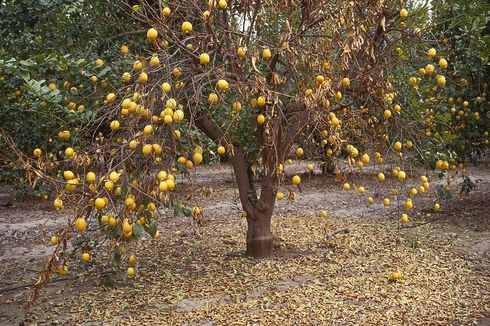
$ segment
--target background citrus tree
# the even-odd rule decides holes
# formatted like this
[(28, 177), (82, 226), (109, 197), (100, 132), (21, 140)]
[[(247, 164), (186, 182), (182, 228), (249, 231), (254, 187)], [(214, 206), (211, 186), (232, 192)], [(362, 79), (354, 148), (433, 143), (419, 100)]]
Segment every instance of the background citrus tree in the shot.
[(489, 143), (488, 132), (489, 127), (487, 94), (488, 88), (489, 18), (489, 5), (481, 1), (470, 2), (462, 1), (442, 1), (428, 4), (416, 10), (426, 13), (430, 11), (431, 15), (419, 14), (419, 27), (416, 32), (427, 47), (434, 49), (435, 56), (412, 56), (414, 49), (402, 45), (397, 48), (401, 60), (394, 73), (397, 78), (396, 88), (400, 91), (400, 104), (406, 108), (404, 123), (408, 128), (400, 129), (409, 132), (408, 138), (415, 144), (416, 150), (410, 160), (415, 163), (431, 169), (437, 168), (439, 177), (446, 177), (447, 185), (439, 189), (440, 197), (450, 198), (451, 183), (457, 177), (463, 177), (461, 193), (468, 193), (475, 185), (466, 172), (464, 164), (475, 160), (486, 152)]
[[(119, 55), (119, 47), (126, 42), (139, 42), (132, 36), (146, 31), (138, 30), (136, 25), (114, 1), (54, 1), (35, 3), (31, 1), (7, 1), (0, 6), (0, 33), (2, 41), (0, 48), (0, 113), (2, 120), (0, 128), (4, 136), (9, 137), (20, 151), (31, 152), (36, 148), (41, 148), (55, 156), (67, 145), (67, 140), (84, 144), (90, 143), (91, 138), (76, 131), (82, 126), (93, 125), (95, 114), (92, 108), (96, 107), (101, 94), (120, 83), (119, 76), (115, 74), (122, 60)], [(35, 184), (34, 191), (42, 196), (50, 192), (49, 186), (33, 172), (17, 161), (17, 156), (10, 149), (4, 137), (0, 137), (0, 180), (18, 185), (23, 192), (28, 189), (28, 184)], [(57, 136), (60, 131), (72, 131), (68, 140)], [(105, 65), (103, 61), (95, 61), (100, 55), (111, 62), (111, 66)]]

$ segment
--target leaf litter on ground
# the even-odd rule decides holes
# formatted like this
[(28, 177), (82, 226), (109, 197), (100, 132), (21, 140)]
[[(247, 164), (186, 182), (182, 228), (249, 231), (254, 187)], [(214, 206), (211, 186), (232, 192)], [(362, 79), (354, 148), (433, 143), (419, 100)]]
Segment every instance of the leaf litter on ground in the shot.
[[(245, 240), (242, 221), (234, 217), (204, 226), (200, 231), (201, 237), (188, 233), (178, 236), (171, 230), (163, 231), (161, 241), (143, 241), (140, 246), (139, 264), (136, 278), (120, 277), (112, 288), (99, 286), (89, 287), (80, 295), (66, 298), (61, 304), (62, 308), (39, 314), (47, 307), (44, 302), (34, 308), (31, 317), (27, 316), (26, 322), (39, 322), (57, 319), (68, 324), (94, 322), (98, 324), (179, 325), (292, 325), (315, 324), (377, 325), (398, 324), (470, 324), (490, 315), (490, 274), (474, 270), (474, 262), (454, 254), (452, 237), (431, 236), (431, 228), (438, 227), (428, 224), (415, 229), (397, 229), (397, 223), (370, 219), (324, 219), (316, 216), (287, 214), (273, 219), (273, 233), (276, 241), (272, 259), (254, 260), (243, 256)], [(333, 231), (348, 227), (349, 233), (336, 235), (326, 242), (324, 237)], [(401, 282), (389, 282), (388, 275), (396, 270), (402, 274)]]

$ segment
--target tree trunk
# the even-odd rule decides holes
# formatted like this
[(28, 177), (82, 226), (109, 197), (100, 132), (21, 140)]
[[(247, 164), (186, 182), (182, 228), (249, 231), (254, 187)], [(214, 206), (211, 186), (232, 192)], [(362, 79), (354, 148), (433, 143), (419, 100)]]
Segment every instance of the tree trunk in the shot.
[[(270, 228), (272, 214), (276, 197), (275, 185), (277, 180), (277, 176), (274, 171), (266, 170), (262, 183), (260, 199), (257, 199), (253, 183), (251, 172), (248, 167), (243, 151), (237, 144), (233, 144), (233, 153), (230, 157), (238, 187), (240, 199), (244, 210), (247, 214), (247, 220), (248, 224), (246, 254), (255, 258), (265, 258), (271, 256), (273, 245), (273, 240)], [(211, 139), (217, 143), (226, 147), (229, 144), (220, 130), (205, 114), (195, 120), (195, 124)], [(273, 160), (266, 154), (264, 161), (269, 162)]]
[(270, 176), (265, 176), (262, 182), (261, 196), (254, 207), (253, 212), (247, 216), (248, 225), (247, 236), (247, 245), (246, 254), (254, 258), (265, 258), (272, 255), (273, 241), (271, 230), (271, 219), (275, 201), (274, 178)]
[(273, 240), (271, 231), (270, 229), (271, 215), (267, 215), (266, 212), (256, 212), (255, 219), (248, 219), (247, 241), (246, 252), (247, 256), (255, 258), (264, 258), (268, 257), (272, 255)]

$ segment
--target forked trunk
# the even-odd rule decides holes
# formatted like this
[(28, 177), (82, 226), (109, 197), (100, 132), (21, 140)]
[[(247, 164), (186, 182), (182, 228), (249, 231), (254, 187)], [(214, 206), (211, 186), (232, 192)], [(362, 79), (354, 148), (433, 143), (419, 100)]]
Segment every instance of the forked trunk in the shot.
[[(226, 147), (233, 146), (233, 150), (230, 158), (234, 171), (239, 191), (240, 200), (244, 210), (248, 213), (247, 220), (248, 224), (247, 237), (247, 255), (256, 258), (263, 258), (271, 256), (272, 252), (273, 244), (272, 236), (270, 228), (271, 219), (276, 196), (274, 188), (277, 178), (275, 174), (270, 172), (263, 177), (260, 199), (256, 199), (252, 176), (248, 168), (246, 159), (243, 150), (236, 144), (228, 143), (223, 134), (216, 124), (206, 115), (201, 115), (195, 121), (197, 126), (211, 139), (217, 143)], [(273, 162), (272, 155), (264, 155), (264, 162)], [(264, 149), (263, 153), (270, 153)], [(287, 142), (293, 144), (294, 140)], [(284, 152), (289, 148), (285, 147)], [(274, 164), (269, 165), (274, 166)]]

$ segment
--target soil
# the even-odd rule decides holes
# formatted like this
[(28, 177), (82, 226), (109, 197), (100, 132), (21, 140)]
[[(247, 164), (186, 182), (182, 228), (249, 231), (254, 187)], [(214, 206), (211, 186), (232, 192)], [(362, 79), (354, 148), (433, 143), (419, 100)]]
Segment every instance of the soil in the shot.
[[(294, 202), (283, 200), (276, 203), (273, 231), (275, 239), (274, 258), (256, 261), (244, 257), (246, 221), (240, 217), (241, 209), (231, 167), (227, 163), (198, 167), (194, 184), (186, 180), (179, 184), (177, 192), (181, 199), (193, 194), (191, 202), (203, 209), (204, 227), (195, 227), (191, 218), (173, 216), (167, 212), (159, 226), (161, 237), (156, 241), (147, 237), (127, 251), (137, 253), (139, 259), (136, 277), (130, 278), (125, 275), (127, 263), (115, 268), (104, 250), (94, 256), (95, 264), (81, 264), (77, 256), (70, 259), (70, 273), (64, 277), (55, 276), (32, 308), (27, 313), (23, 308), (32, 287), (53, 249), (48, 243), (51, 235), (65, 226), (69, 211), (54, 212), (50, 202), (40, 200), (14, 201), (10, 187), (0, 186), (0, 292), (0, 324), (52, 325), (119, 325), (130, 324), (201, 325), (333, 324), (338, 325), (371, 324), (464, 324), (489, 325), (490, 315), (490, 169), (487, 161), (469, 169), (469, 175), (479, 183), (469, 196), (456, 196), (447, 202), (441, 202), (441, 211), (432, 211), (435, 193), (418, 196), (408, 225), (401, 228), (398, 222), (401, 211), (395, 205), (385, 208), (381, 201), (397, 183), (390, 177), (383, 183), (377, 183), (374, 172), (367, 171), (354, 179), (365, 187), (367, 194), (359, 195), (353, 190), (344, 192), (333, 176), (321, 175), (319, 170), (312, 175), (304, 173), (305, 162), (285, 168), (289, 179), (294, 173), (303, 173), (301, 187)], [(388, 282), (388, 274), (398, 270), (404, 275), (401, 282)], [(328, 237), (333, 231), (345, 228), (347, 232)], [(368, 195), (376, 199), (373, 205), (366, 204)], [(319, 217), (322, 210), (329, 212), (326, 220)], [(437, 183), (435, 177), (431, 177), (431, 189)], [(287, 195), (287, 187), (280, 188)]]

